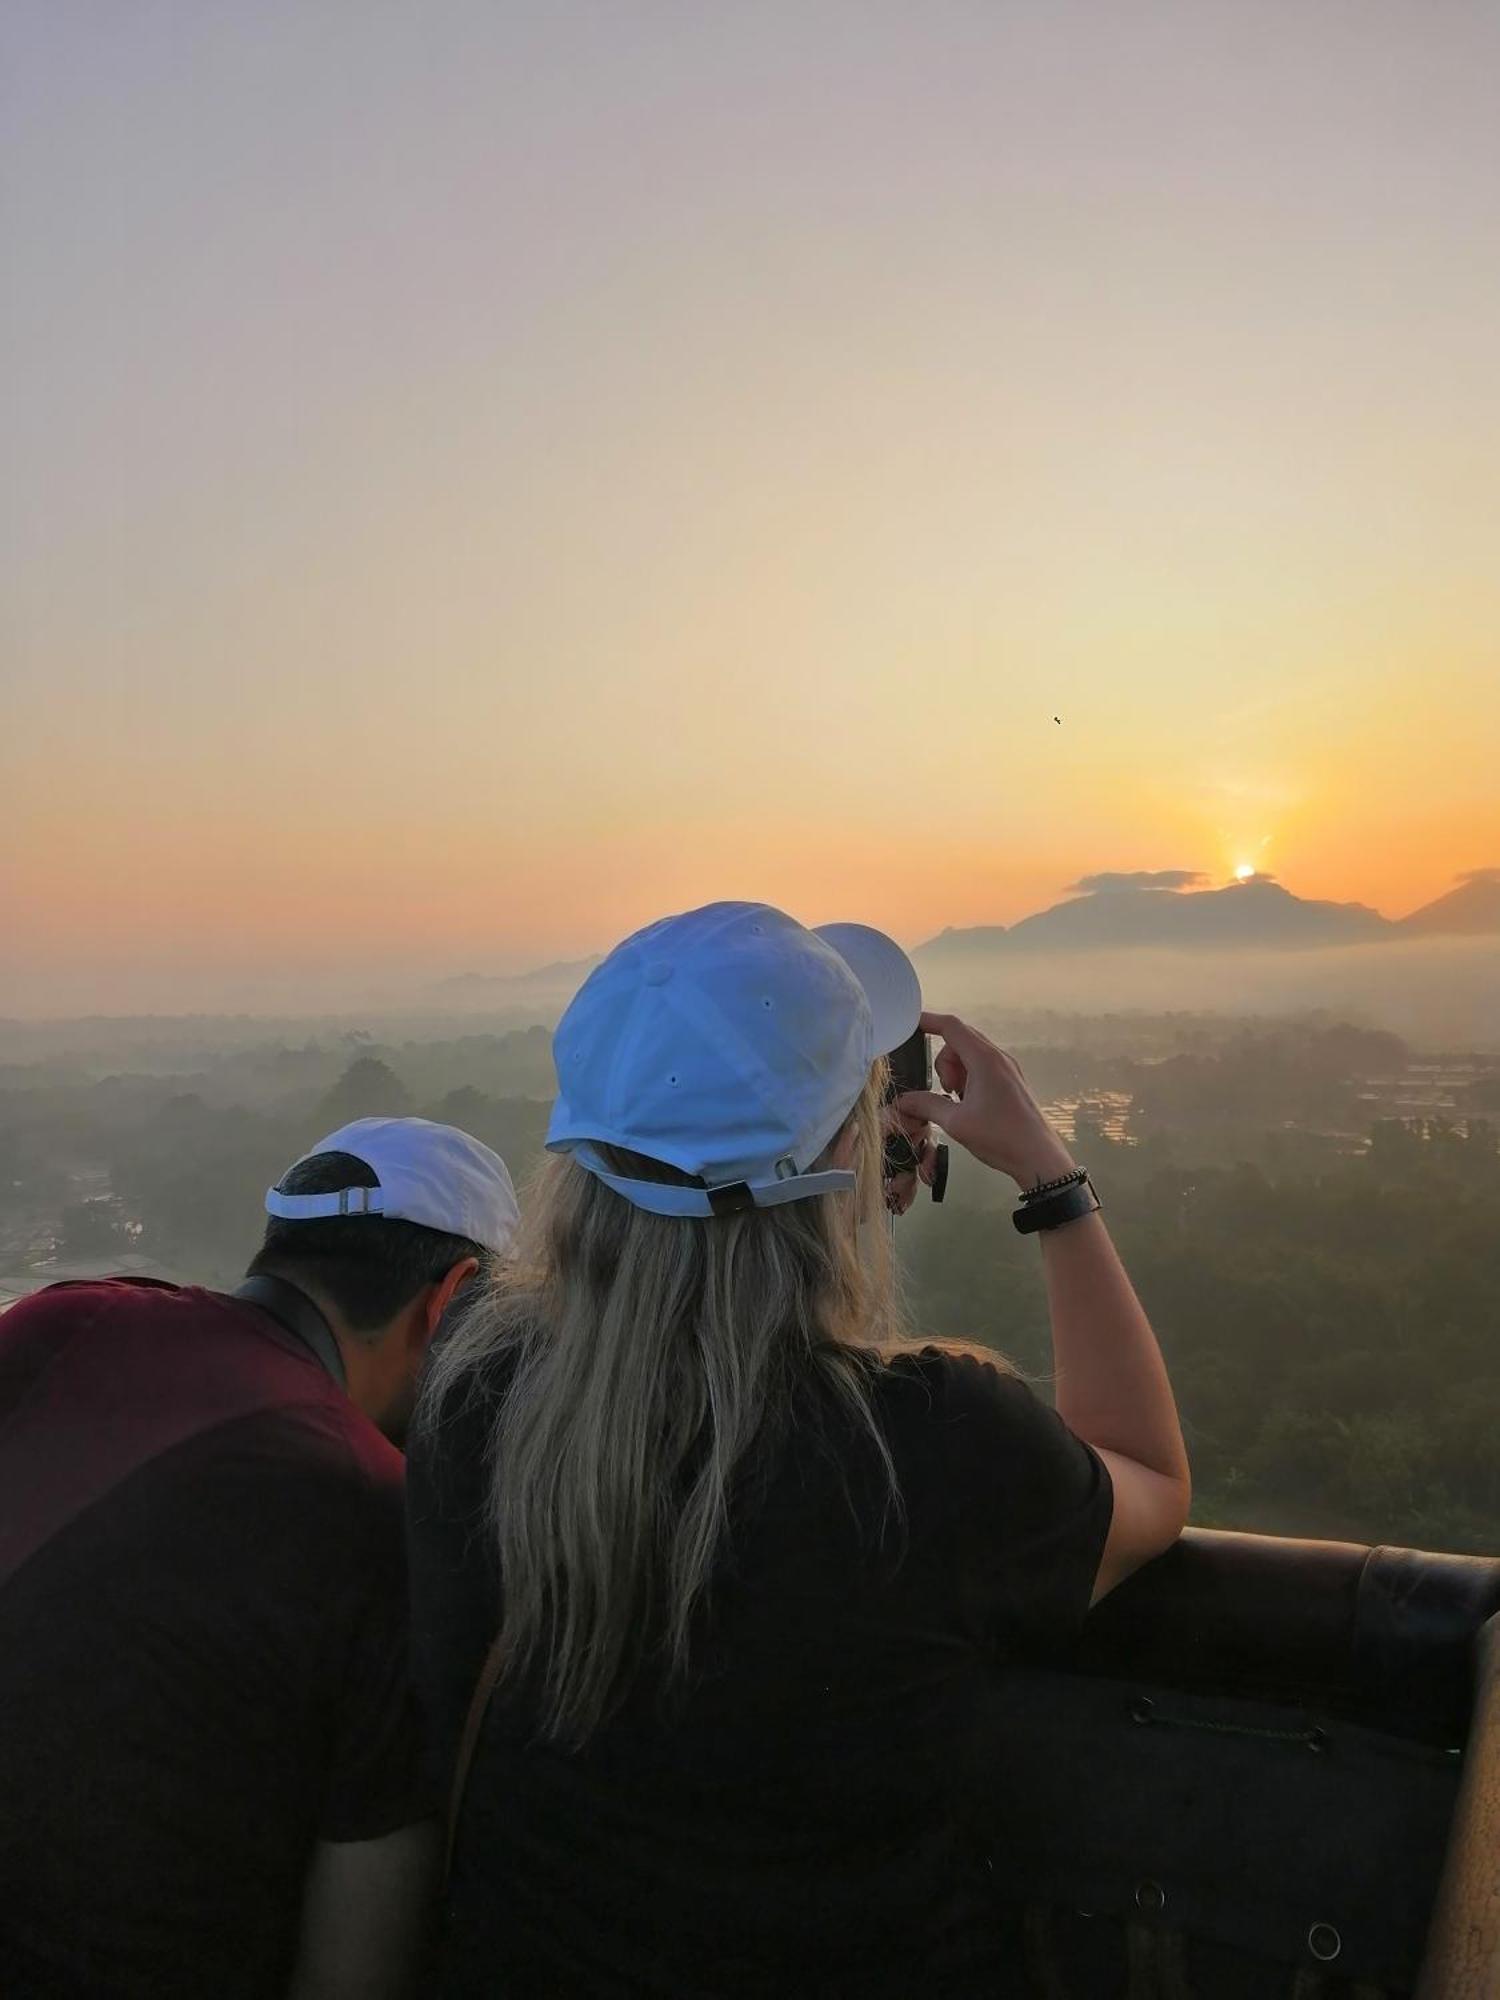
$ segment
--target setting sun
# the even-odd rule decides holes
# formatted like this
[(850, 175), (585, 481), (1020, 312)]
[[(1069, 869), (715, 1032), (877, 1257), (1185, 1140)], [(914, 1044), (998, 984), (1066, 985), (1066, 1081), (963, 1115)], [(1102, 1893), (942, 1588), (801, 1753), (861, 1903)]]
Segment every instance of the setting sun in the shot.
[(1249, 862), (1241, 862), (1235, 866), (1234, 874), (1237, 881), (1243, 882), (1252, 878), (1256, 872), (1254, 864)]

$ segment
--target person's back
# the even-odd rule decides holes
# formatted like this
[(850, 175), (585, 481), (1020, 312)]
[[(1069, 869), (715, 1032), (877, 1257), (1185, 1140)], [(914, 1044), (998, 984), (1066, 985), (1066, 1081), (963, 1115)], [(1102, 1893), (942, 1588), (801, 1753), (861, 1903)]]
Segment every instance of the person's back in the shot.
[(302, 1877), (313, 1841), (373, 1839), (423, 1816), (431, 1804), (420, 1786), (402, 1676), (401, 1459), (309, 1354), (255, 1307), (196, 1290), (116, 1280), (50, 1289), (18, 1304), (0, 1323), (0, 1503), (8, 1536), (47, 1535), (0, 1585), (0, 1962), (0, 1991), (15, 1992), (28, 1965), (37, 1990), (264, 1994), (284, 1988), (294, 1959)]
[[(921, 1015), (916, 973), (894, 942), (857, 925), (811, 932), (766, 905), (720, 904), (654, 925), (617, 948), (585, 982), (553, 1040), (560, 1086), (547, 1141), (553, 1152), (506, 1275), (438, 1351), (413, 1439), (409, 1494), (416, 1673), (442, 1770), (463, 1773), (462, 1718), (481, 1715), (455, 1837), (445, 1940), (425, 1990), (437, 1994), (995, 1994), (1021, 1962), (989, 1844), (1006, 1770), (1005, 1664), (1067, 1638), (1095, 1597), (1175, 1538), (1187, 1511), (1187, 1462), (1157, 1347), (1097, 1215), (1098, 1202), (1003, 1053), (949, 1017)], [(1023, 1185), (1018, 1227), (1045, 1232), (1060, 1414), (998, 1365), (897, 1341), (884, 1220), (936, 1166), (929, 1121)], [(882, 1110), (886, 1062), (919, 1028), (946, 1036), (936, 1072), (951, 1095), (912, 1091)]]
[(463, 1135), (416, 1121), (367, 1121), (334, 1137), (364, 1148), (358, 1157), (326, 1142), (266, 1197), (273, 1217), (249, 1279), (234, 1296), (121, 1278), (49, 1287), (0, 1317), (0, 1928), (0, 1991), (7, 1995), (265, 1996), (328, 1991), (329, 1967), (390, 1961), (364, 1990), (384, 1992), (423, 1922), (421, 1867), (437, 1802), (423, 1773), (409, 1689), (401, 1455), (384, 1433), (400, 1434), (423, 1347), (452, 1295), (506, 1239), (515, 1210), (502, 1163)]
[[(996, 1667), (1070, 1636), (1084, 1615), (1110, 1521), (1110, 1483), (1100, 1464), (1018, 1380), (981, 1361), (932, 1349), (885, 1363), (875, 1379), (871, 1404), (890, 1450), (903, 1504), (892, 1516), (886, 1471), (839, 1405), (808, 1380), (778, 1447), (750, 1470), (693, 1636), (690, 1676), (678, 1687), (649, 1669), (580, 1750), (538, 1741), (536, 1687), (502, 1687), (493, 1703), (465, 1791), (438, 1991), (486, 1995), (502, 1967), (509, 1992), (664, 1991), (678, 1994), (1003, 1992), (1014, 1953), (1000, 1911), (1005, 1859), (993, 1853), (997, 1785), (1004, 1781), (1005, 1718)], [(443, 1576), (442, 1596), (419, 1584), (416, 1636), (419, 1677), (447, 1693), (435, 1718), (441, 1743), (452, 1745), (501, 1602), (493, 1558), (471, 1530), (485, 1503), (486, 1402), (461, 1398), (440, 1430), (440, 1458), (425, 1433), (414, 1442), (409, 1494), (418, 1577)]]

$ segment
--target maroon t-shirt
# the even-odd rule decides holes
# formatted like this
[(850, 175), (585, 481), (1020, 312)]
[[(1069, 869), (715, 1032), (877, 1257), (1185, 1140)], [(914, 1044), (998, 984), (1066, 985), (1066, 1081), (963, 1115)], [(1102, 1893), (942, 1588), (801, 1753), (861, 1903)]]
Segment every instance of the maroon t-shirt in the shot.
[(258, 1996), (283, 1992), (295, 1946), (302, 1882), (314, 1842), (372, 1839), (425, 1816), (435, 1805), (421, 1778), (408, 1685), (401, 1458), (304, 1347), (259, 1308), (195, 1288), (116, 1279), (48, 1288), (0, 1315), (0, 1994)]

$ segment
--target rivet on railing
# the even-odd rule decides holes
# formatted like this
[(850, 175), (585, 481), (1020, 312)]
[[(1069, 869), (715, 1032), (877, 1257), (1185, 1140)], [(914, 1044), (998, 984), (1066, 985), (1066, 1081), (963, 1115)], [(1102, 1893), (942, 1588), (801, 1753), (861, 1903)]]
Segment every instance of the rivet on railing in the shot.
[(1317, 1922), (1310, 1927), (1307, 1937), (1307, 1946), (1312, 1955), (1321, 1962), (1330, 1962), (1338, 1956), (1342, 1947), (1341, 1935), (1334, 1926), (1325, 1922)]

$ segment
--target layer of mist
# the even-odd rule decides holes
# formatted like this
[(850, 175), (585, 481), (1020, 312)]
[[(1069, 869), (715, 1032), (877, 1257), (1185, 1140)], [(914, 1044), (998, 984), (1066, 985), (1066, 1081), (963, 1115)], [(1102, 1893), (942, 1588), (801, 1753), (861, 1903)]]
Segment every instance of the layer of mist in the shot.
[[(1297, 950), (1182, 951), (1154, 948), (1045, 952), (934, 943), (915, 953), (930, 1006), (949, 1011), (981, 1009), (991, 1016), (1038, 1009), (1093, 1016), (1125, 1010), (1281, 1015), (1320, 1011), (1391, 1031), (1429, 1048), (1500, 1048), (1500, 936), (1428, 938)], [(150, 1067), (153, 1046), (170, 1051), (169, 1068), (193, 1047), (252, 1046), (272, 1032), (289, 1041), (379, 1028), (384, 1039), (449, 1034), (462, 1022), (498, 1033), (555, 1021), (594, 960), (587, 959), (496, 979), (470, 976), (369, 990), (355, 978), (341, 992), (330, 978), (299, 996), (294, 979), (225, 992), (221, 1005), (151, 1011), (102, 1004), (85, 1012), (0, 1016), (0, 1062), (36, 1061), (49, 1053), (81, 1054), (105, 1045), (130, 1048), (132, 1066)]]
[(1071, 1013), (1178, 1010), (1271, 1015), (1324, 1011), (1391, 1031), (1430, 1048), (1500, 1048), (1500, 938), (1443, 938), (1291, 951), (1192, 952), (1148, 949), (1053, 953), (931, 947), (917, 954), (928, 1003), (946, 1011), (1050, 1008)]

